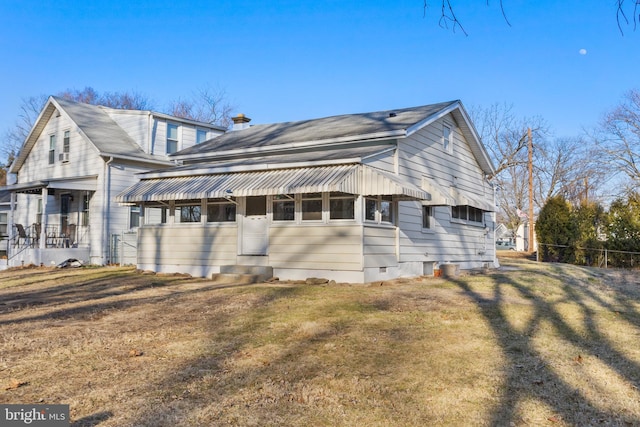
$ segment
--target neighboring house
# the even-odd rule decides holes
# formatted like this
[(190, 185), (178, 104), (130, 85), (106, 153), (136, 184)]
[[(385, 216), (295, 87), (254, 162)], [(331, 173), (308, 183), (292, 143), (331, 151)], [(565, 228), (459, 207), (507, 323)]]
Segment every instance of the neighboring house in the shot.
[(139, 181), (115, 198), (121, 203), (140, 207), (142, 217), (138, 237), (138, 268), (160, 272), (182, 272), (203, 277), (220, 272), (247, 271), (260, 266), (273, 269), (273, 274), (282, 279), (317, 277), (353, 282), (367, 282), (405, 276), (432, 274), (444, 264), (452, 263), (465, 270), (495, 264), (494, 225), (494, 189), (489, 180), (494, 168), (461, 102), (454, 101), (418, 107), (361, 114), (343, 115), (305, 121), (248, 126), (249, 119), (241, 115), (234, 119), (234, 130), (205, 143), (182, 150), (172, 156), (181, 166), (142, 174)]
[(136, 181), (133, 176), (139, 172), (173, 166), (168, 155), (224, 133), (224, 129), (210, 124), (197, 122), (150, 111), (122, 110), (73, 102), (51, 96), (36, 121), (9, 171), (13, 175), (15, 183), (6, 187), (13, 197), (8, 253), (9, 265), (34, 264), (52, 265), (73, 257), (92, 264), (105, 264), (118, 261), (118, 245), (123, 233), (138, 228), (138, 209), (121, 206), (113, 201), (114, 196)]
[(11, 201), (11, 192), (3, 188), (0, 188), (0, 269), (6, 268), (7, 264), (7, 259), (8, 253), (7, 253), (9, 234), (9, 224)]

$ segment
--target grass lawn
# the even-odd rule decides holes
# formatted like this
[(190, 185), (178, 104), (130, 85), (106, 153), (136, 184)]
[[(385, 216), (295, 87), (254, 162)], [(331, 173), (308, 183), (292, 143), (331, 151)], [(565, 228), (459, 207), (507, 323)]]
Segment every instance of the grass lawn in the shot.
[(538, 264), (527, 260), (503, 259), (504, 268), (485, 275), (465, 275), (454, 279), (424, 278), (362, 285), (340, 284), (318, 286), (290, 283), (227, 285), (180, 276), (139, 274), (130, 268), (29, 269), (0, 272), (0, 403), (70, 404), (72, 426), (203, 426), (226, 425), (257, 426), (443, 426), (537, 426), (640, 425), (640, 274), (636, 271), (598, 270), (558, 264)]

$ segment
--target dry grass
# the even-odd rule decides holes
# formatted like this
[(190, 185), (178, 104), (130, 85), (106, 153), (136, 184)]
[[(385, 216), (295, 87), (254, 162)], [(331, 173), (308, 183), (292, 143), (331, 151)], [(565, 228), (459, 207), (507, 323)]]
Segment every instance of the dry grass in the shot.
[(430, 278), (366, 285), (313, 286), (285, 283), (233, 286), (182, 277), (143, 275), (125, 267), (65, 270), (37, 269), (0, 272), (0, 403), (69, 403), (73, 426), (345, 425), (349, 426), (498, 425), (640, 425), (640, 284), (636, 272), (605, 271), (511, 259), (503, 270), (486, 275), (468, 275), (451, 280)]

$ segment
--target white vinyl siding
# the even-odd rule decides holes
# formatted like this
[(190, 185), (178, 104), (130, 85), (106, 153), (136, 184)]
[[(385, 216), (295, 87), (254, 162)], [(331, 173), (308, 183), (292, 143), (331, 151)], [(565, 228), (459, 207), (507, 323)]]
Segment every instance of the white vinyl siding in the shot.
[(362, 270), (362, 225), (337, 225), (299, 226), (291, 225), (283, 227), (271, 227), (269, 234), (269, 262), (275, 268), (298, 269), (308, 269), (347, 270), (358, 271)]
[(378, 227), (364, 226), (364, 268), (377, 267), (392, 267), (397, 265), (398, 261), (396, 253), (396, 232), (395, 228), (387, 227)]
[[(484, 230), (484, 223), (452, 220), (452, 206), (431, 206), (430, 230), (425, 234), (423, 226), (423, 208), (421, 202), (402, 201), (398, 203), (399, 251), (400, 262), (421, 261), (450, 262), (484, 262), (492, 259), (490, 237)], [(420, 185), (423, 177), (427, 177), (439, 186), (447, 190), (455, 182), (457, 192), (469, 194), (478, 199), (493, 201), (492, 189), (483, 178), (483, 174), (464, 137), (457, 127), (451, 126), (452, 153), (446, 152), (443, 148), (443, 125), (455, 122), (451, 117), (447, 116), (404, 139), (399, 141), (398, 163), (401, 177)], [(491, 215), (486, 213), (482, 216), (485, 221), (491, 220)]]

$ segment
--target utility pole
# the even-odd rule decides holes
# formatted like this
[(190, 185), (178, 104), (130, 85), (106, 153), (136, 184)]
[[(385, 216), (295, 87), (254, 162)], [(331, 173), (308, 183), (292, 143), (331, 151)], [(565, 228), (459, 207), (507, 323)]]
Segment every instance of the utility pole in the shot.
[(534, 244), (534, 216), (533, 193), (533, 151), (532, 132), (530, 127), (527, 131), (528, 139), (528, 161), (529, 183), (529, 213), (528, 223), (529, 234), (528, 247), (527, 249), (529, 253), (533, 252)]

